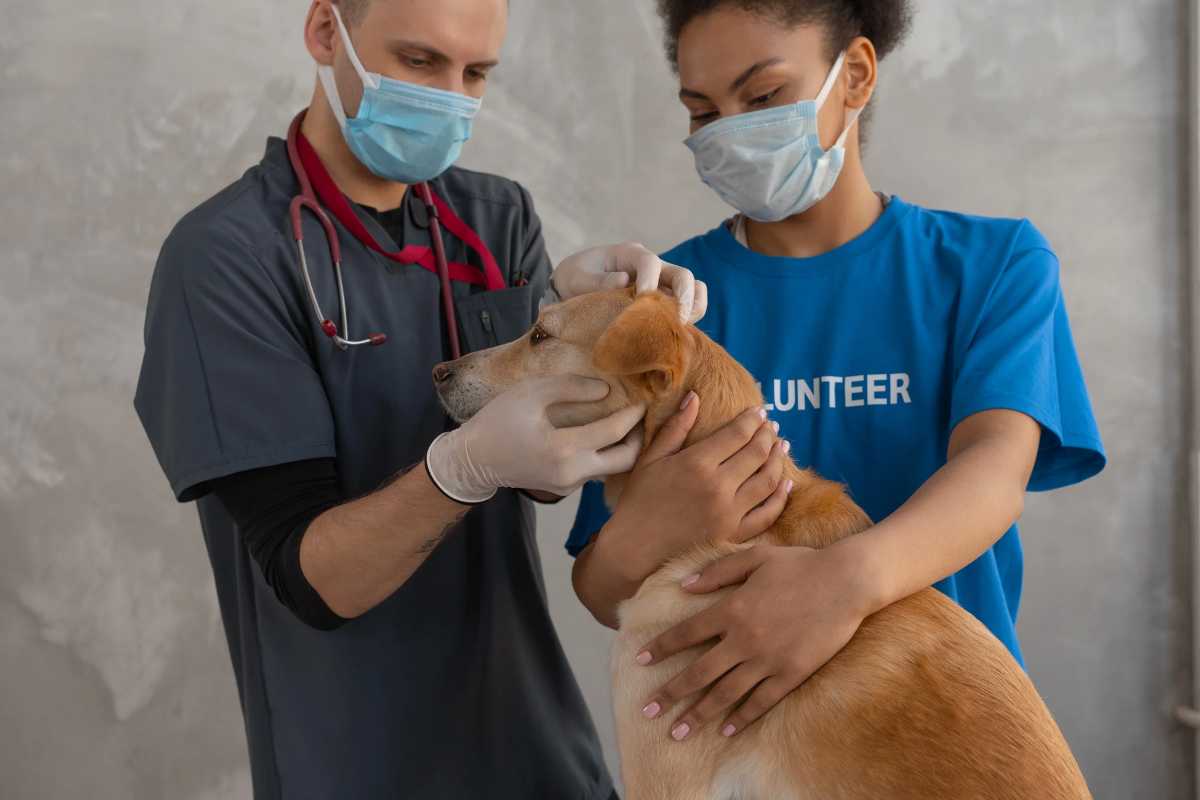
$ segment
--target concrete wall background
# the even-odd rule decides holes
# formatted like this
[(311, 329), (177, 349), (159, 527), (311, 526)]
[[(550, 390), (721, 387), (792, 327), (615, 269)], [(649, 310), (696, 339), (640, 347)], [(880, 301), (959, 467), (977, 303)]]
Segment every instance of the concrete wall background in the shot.
[[(0, 187), (0, 314), (6, 333), (0, 355), (0, 775), (11, 798), (237, 798), (250, 793), (241, 721), (208, 567), (193, 509), (174, 505), (131, 410), (147, 284), (159, 243), (176, 218), (259, 158), (265, 136), (279, 132), (310, 92), (312, 77), (300, 36), (304, 2), (271, 0), (215, 6), (195, 0), (112, 0), (106, 3), (0, 0)], [(1068, 303), (1112, 465), (1099, 480), (1029, 502), (1024, 529), (1029, 563), (1021, 629), (1031, 671), (1075, 749), (1099, 799), (1191, 797), (1191, 737), (1169, 720), (1190, 684), (1189, 574), (1183, 515), (1183, 367), (1183, 4), (1175, 1), (983, 0), (967, 4), (924, 0), (912, 41), (885, 66), (868, 165), (877, 187), (926, 205), (1033, 218), (1060, 251)], [(494, 79), (467, 165), (504, 172), (532, 188), (555, 256), (600, 241), (634, 238), (660, 248), (712, 226), (725, 212), (694, 177), (649, 1), (515, 3), (506, 63)], [(609, 736), (605, 636), (572, 597), (562, 542), (571, 511), (566, 506), (543, 515), (542, 542), (556, 619), (602, 730)]]

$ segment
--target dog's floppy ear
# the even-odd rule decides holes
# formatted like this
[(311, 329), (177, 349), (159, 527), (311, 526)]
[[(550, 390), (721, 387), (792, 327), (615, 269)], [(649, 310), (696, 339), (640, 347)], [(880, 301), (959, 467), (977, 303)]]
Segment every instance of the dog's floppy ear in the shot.
[(686, 374), (689, 353), (687, 329), (681, 321), (676, 303), (664, 294), (656, 292), (641, 295), (610, 324), (593, 349), (593, 363), (600, 372), (622, 377), (636, 383), (643, 383), (652, 393), (664, 393), (680, 386)]

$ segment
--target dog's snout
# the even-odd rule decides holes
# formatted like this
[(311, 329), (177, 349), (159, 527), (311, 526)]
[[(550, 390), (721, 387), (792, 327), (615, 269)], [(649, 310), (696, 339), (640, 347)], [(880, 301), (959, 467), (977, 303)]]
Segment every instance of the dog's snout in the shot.
[(451, 380), (454, 374), (454, 368), (448, 363), (441, 363), (434, 367), (432, 375), (435, 384), (440, 385), (444, 384)]

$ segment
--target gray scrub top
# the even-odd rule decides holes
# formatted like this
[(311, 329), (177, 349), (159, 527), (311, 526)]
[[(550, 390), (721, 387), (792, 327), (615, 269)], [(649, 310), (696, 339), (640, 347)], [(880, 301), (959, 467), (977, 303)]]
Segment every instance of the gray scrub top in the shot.
[[(367, 249), (337, 222), (352, 336), (387, 333), (387, 345), (339, 351), (320, 333), (306, 302), (287, 220), (288, 203), (298, 189), (282, 140), (270, 139), (262, 163), (181, 220), (164, 244), (151, 285), (145, 329), (145, 354), (134, 405), (178, 501), (197, 500), (244, 713), (256, 798), (608, 798), (612, 787), (593, 725), (550, 620), (535, 537), (533, 506), (515, 492), (505, 491), (470, 512), (404, 586), (378, 607), (330, 633), (307, 628), (279, 603), (252, 560), (228, 512), (206, 489), (206, 481), (246, 470), (311, 458), (335, 457), (345, 496), (368, 494), (397, 472), (420, 462), (429, 443), (449, 425), (432, 389), (431, 367), (449, 357), (435, 275), (419, 266), (398, 264)], [(529, 193), (511, 180), (455, 168), (433, 182), (434, 189), (492, 250), (511, 288), (493, 292), (458, 282), (454, 286), (463, 350), (477, 350), (515, 339), (530, 327), (551, 269)], [(336, 319), (336, 291), (324, 238), (315, 220), (305, 215), (305, 236), (312, 277), (325, 314)], [(397, 243), (360, 207), (355, 211), (384, 248), (430, 243), (424, 206), (408, 193), (404, 243)], [(481, 266), (473, 251), (447, 233), (447, 258)]]

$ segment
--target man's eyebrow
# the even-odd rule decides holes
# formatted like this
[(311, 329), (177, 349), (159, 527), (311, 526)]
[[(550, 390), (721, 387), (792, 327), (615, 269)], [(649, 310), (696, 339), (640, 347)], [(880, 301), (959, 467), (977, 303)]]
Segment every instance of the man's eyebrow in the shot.
[[(418, 41), (406, 40), (391, 40), (386, 48), (395, 55), (403, 55), (416, 51), (426, 56), (431, 60), (444, 63), (451, 60), (448, 56), (430, 45)], [(500, 62), (495, 59), (471, 63), (468, 67), (482, 69), (491, 69)]]
[(432, 46), (417, 41), (407, 40), (390, 40), (387, 45), (387, 49), (394, 54), (399, 55), (415, 51), (427, 56), (432, 60), (445, 61), (450, 61), (449, 57)]
[[(766, 68), (784, 62), (782, 57), (773, 57), (756, 63), (739, 75), (730, 86), (730, 91), (737, 91), (758, 72)], [(678, 96), (682, 99), (686, 98), (707, 101), (708, 97), (701, 93), (684, 87), (680, 89)]]

